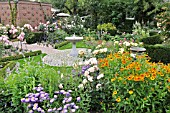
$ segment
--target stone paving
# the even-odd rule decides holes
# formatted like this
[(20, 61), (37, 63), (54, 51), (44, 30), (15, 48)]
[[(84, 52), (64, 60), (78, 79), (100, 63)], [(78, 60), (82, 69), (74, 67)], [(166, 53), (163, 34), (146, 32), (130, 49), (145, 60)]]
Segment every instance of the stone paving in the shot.
[[(43, 58), (43, 62), (46, 64), (53, 66), (71, 66), (75, 63), (81, 61), (83, 60), (81, 59), (76, 57), (72, 57), (68, 54), (71, 52), (71, 49), (61, 50), (54, 49), (54, 48), (50, 46), (48, 47), (41, 45), (35, 44), (37, 43), (33, 44), (26, 44), (24, 41), (22, 44), (22, 49), (32, 50), (33, 51), (40, 50), (43, 52), (41, 53), (46, 53), (47, 55)], [(13, 42), (9, 44), (14, 45), (12, 46), (16, 47), (18, 46), (20, 48), (21, 48), (20, 43), (21, 42)], [(77, 48), (77, 50), (85, 49), (84, 50), (86, 49), (84, 48)]]

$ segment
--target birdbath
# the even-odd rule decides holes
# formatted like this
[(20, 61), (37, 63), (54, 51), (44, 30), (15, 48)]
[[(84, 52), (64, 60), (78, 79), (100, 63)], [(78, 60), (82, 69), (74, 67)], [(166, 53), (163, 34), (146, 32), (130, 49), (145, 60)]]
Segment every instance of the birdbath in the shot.
[(136, 54), (137, 52), (138, 54), (139, 55), (146, 51), (146, 49), (141, 47), (132, 47), (129, 49), (133, 52), (132, 53)]
[(76, 48), (76, 42), (83, 40), (83, 37), (79, 37), (75, 36), (75, 34), (71, 37), (67, 37), (65, 38), (67, 41), (72, 42), (72, 49), (70, 53), (70, 56), (77, 57), (78, 56), (78, 52)]

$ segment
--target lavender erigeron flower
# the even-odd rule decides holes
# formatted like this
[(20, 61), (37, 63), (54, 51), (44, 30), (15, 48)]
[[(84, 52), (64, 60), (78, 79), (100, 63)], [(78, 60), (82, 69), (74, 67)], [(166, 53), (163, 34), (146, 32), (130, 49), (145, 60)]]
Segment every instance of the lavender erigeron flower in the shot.
[[(73, 101), (74, 100), (72, 96), (71, 95), (72, 90), (66, 90), (68, 91), (63, 90), (55, 91), (53, 98), (50, 98), (48, 92), (47, 94), (44, 90), (43, 92), (44, 88), (40, 85), (37, 86), (32, 89), (38, 92), (34, 93), (30, 93), (26, 94), (25, 98), (22, 98), (21, 101), (22, 103), (26, 103), (28, 104), (27, 106), (29, 110), (30, 108), (29, 113), (39, 112), (42, 113), (50, 112), (65, 113), (76, 112), (76, 110), (80, 107), (76, 105)], [(56, 106), (53, 108), (49, 107), (54, 103), (57, 101), (60, 101), (60, 97), (62, 97), (64, 98), (61, 98), (62, 100), (63, 105), (57, 108)], [(77, 102), (80, 102), (81, 98), (79, 97), (76, 98)], [(46, 103), (44, 106), (44, 102)]]

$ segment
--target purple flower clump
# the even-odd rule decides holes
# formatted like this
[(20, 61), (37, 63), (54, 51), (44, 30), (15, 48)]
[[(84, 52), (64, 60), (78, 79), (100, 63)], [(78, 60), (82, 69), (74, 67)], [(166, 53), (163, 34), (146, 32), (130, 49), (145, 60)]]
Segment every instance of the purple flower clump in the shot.
[[(29, 105), (27, 106), (30, 110), (29, 113), (39, 112), (41, 113), (50, 112), (65, 113), (76, 112), (76, 110), (80, 107), (78, 106), (73, 102), (71, 101), (73, 101), (73, 97), (71, 95), (72, 90), (68, 90), (68, 91), (63, 90), (55, 91), (54, 94), (53, 98), (50, 98), (48, 93), (47, 93), (43, 91), (43, 86), (42, 88), (40, 84), (39, 86), (32, 89), (37, 91), (37, 93), (29, 93), (24, 97), (26, 98), (22, 98), (21, 101), (22, 103), (26, 103)], [(41, 103), (45, 101), (45, 102), (47, 101), (50, 103), (48, 104), (53, 104), (58, 98), (60, 96), (62, 95), (63, 99), (62, 97), (62, 103), (63, 105), (57, 108), (56, 107), (54, 108), (48, 108), (48, 105), (47, 107), (43, 109), (41, 106), (42, 105)], [(77, 102), (80, 102), (81, 98), (79, 97), (76, 98)], [(45, 110), (46, 108), (46, 112)]]
[(90, 65), (84, 65), (86, 66), (82, 66), (82, 74), (84, 74), (87, 69), (90, 68)]

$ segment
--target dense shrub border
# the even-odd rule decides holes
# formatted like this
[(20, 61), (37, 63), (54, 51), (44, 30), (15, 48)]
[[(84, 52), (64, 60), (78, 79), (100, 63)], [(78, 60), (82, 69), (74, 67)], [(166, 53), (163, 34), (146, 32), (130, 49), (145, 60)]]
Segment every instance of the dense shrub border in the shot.
[(9, 68), (11, 70), (15, 67), (16, 63), (16, 62), (11, 61), (9, 62), (2, 62), (4, 63), (0, 62), (0, 64), (5, 64), (2, 66), (5, 66), (1, 69), (0, 70), (0, 77), (5, 77), (6, 73), (6, 70)]
[(18, 55), (12, 56), (1, 58), (0, 57), (0, 62), (4, 62), (9, 61), (16, 60), (29, 57), (30, 56), (34, 56), (38, 55), (42, 53), (41, 50), (37, 50), (39, 51), (35, 51), (22, 54)]
[(26, 42), (29, 44), (31, 44), (42, 41), (43, 39), (42, 38), (44, 34), (43, 32), (35, 32), (28, 34), (28, 36), (26, 38)]
[(156, 44), (160, 44), (164, 41), (160, 38), (162, 37), (158, 34), (159, 35), (148, 36), (150, 37), (142, 38), (141, 41), (145, 44), (153, 45)]
[(151, 58), (151, 61), (154, 62), (160, 62), (158, 61), (165, 63), (170, 63), (170, 47), (160, 44), (155, 44), (157, 45), (145, 45), (146, 51)]
[(55, 44), (55, 49), (57, 49), (63, 46), (68, 44), (70, 42), (67, 41), (65, 41), (58, 44)]

